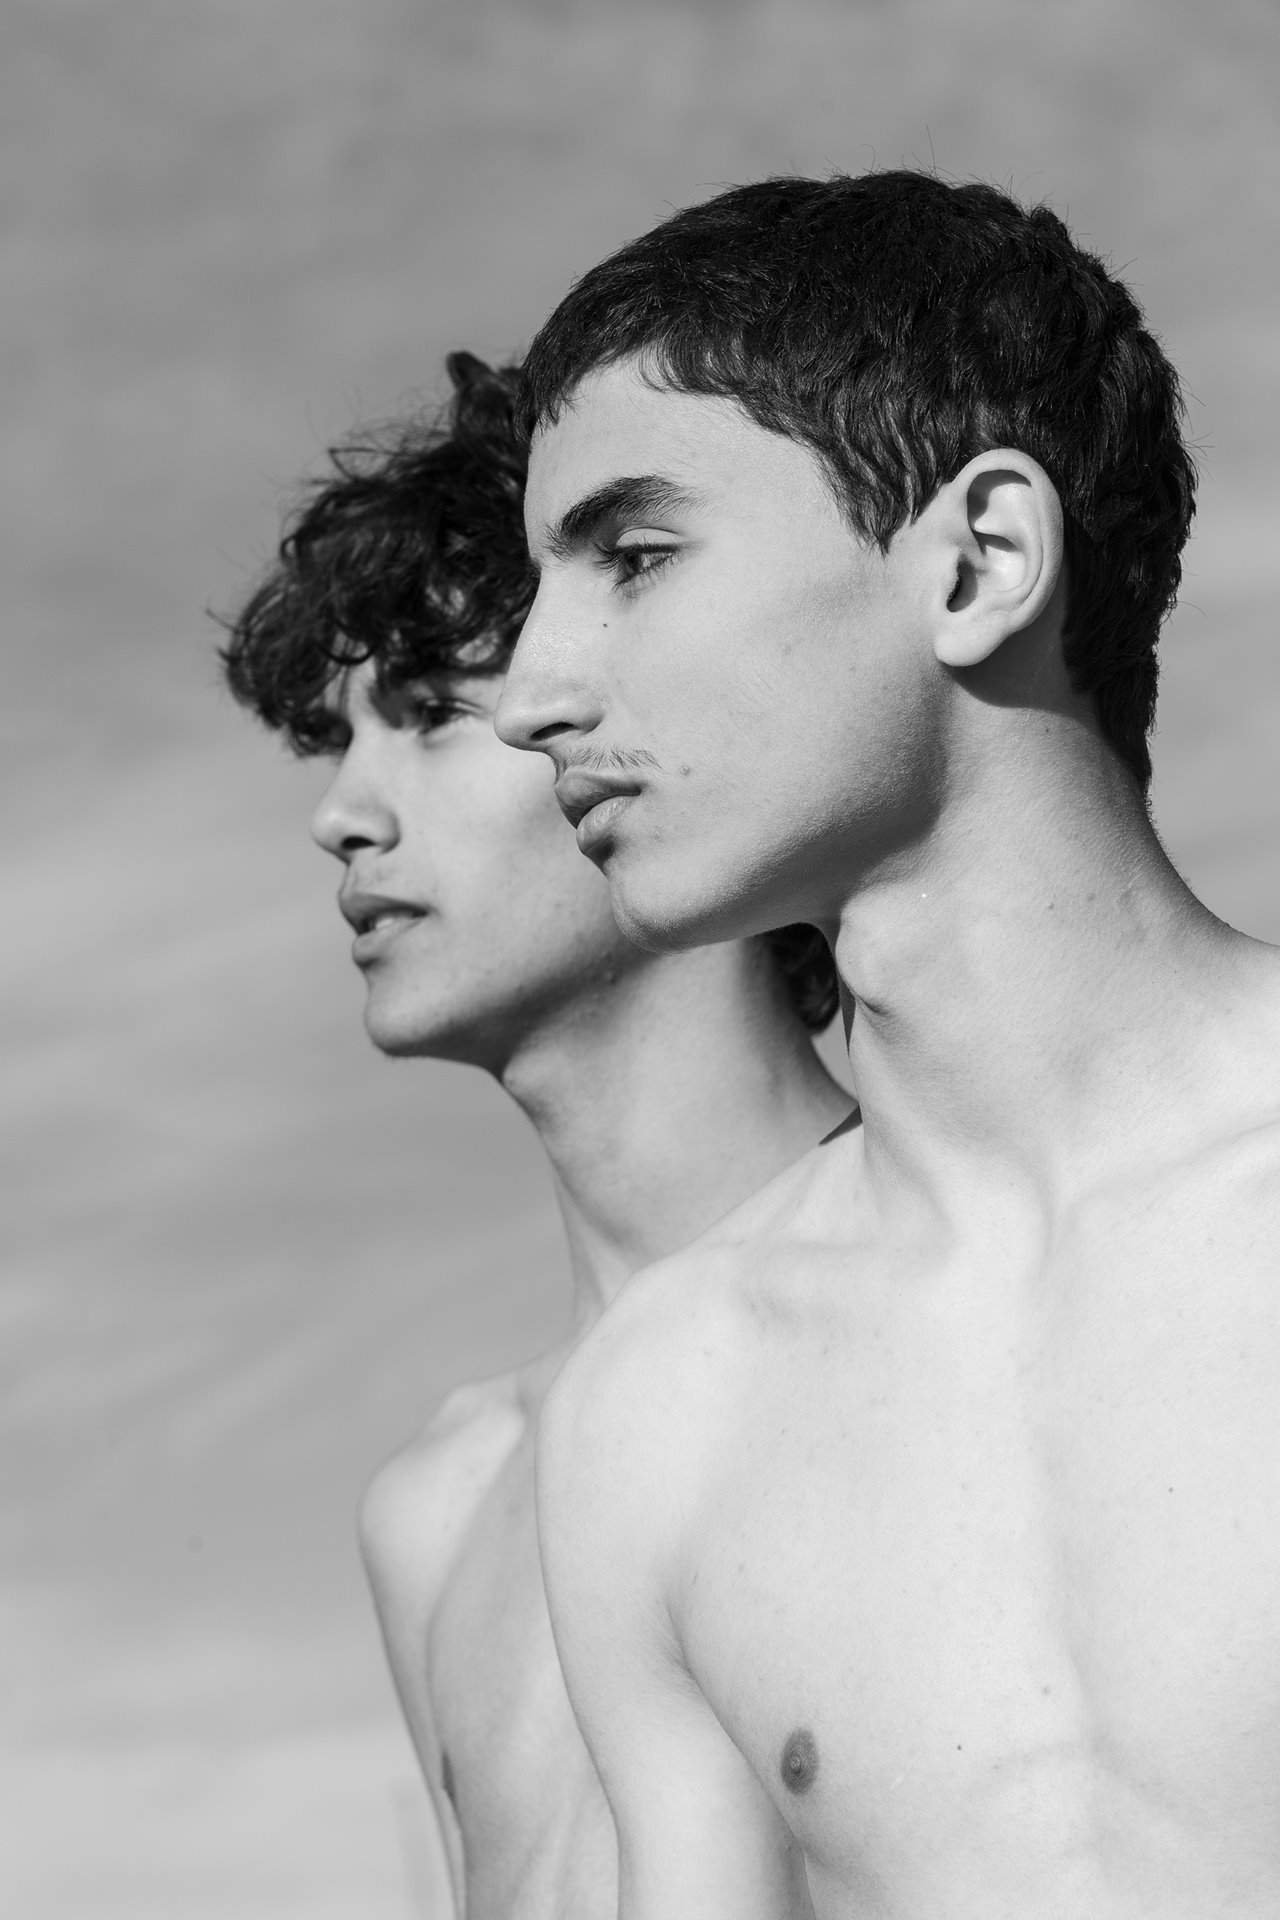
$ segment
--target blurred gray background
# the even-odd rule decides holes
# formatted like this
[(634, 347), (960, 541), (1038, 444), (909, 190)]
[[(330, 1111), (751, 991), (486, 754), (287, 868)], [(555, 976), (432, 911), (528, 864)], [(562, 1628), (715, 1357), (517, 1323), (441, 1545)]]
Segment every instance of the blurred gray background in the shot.
[(1174, 858), (1218, 913), (1258, 934), (1280, 938), (1275, 439), (1280, 425), (1280, 14), (1269, 0), (1078, 0), (1060, 7), (995, 0), (708, 0), (684, 5), (533, 0), (8, 0), (0, 26), (4, 673), (5, 1125), (2, 1586), (6, 1746), (0, 1769), (0, 1907), (26, 1920), (399, 1919), (421, 1909), (421, 1813), (356, 1563), (351, 1518), (365, 1476), (452, 1380), (514, 1360), (555, 1331), (565, 1300), (555, 1224), (525, 1126), (474, 1073), (377, 1059), (360, 1032), (361, 989), (333, 903), (336, 873), (305, 836), (320, 769), (293, 765), (220, 692), (206, 607), (232, 603), (272, 548), (280, 495), (354, 421), (436, 393), (445, 350), (518, 351), (574, 273), (678, 204), (765, 172), (920, 162), (1047, 199), (1127, 273), (1187, 379), (1205, 483), (1181, 609), (1167, 635), (1155, 805)]

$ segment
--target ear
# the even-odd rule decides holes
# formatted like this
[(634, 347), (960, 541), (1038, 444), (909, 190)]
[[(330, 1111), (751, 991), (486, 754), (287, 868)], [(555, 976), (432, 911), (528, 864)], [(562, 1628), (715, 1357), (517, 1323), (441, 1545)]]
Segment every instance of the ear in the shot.
[(1048, 608), (1061, 577), (1063, 554), (1062, 511), (1058, 493), (1042, 468), (1028, 456), (1012, 449), (995, 449), (977, 456), (939, 492), (927, 511), (939, 510), (934, 532), (947, 567), (945, 601), (936, 611), (934, 654), (943, 665), (959, 668), (974, 666), (991, 657), (1005, 639), (1030, 627)]

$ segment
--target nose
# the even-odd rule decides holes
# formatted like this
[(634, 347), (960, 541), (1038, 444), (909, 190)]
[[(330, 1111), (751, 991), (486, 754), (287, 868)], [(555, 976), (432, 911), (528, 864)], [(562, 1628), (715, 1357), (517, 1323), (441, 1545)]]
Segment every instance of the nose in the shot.
[(602, 711), (598, 694), (584, 675), (581, 654), (564, 618), (553, 615), (544, 583), (533, 602), (508, 667), (493, 723), (500, 740), (523, 750), (552, 752), (555, 742), (590, 733), (600, 721)]
[(348, 864), (362, 850), (389, 851), (400, 839), (398, 820), (394, 806), (361, 765), (358, 756), (349, 749), (313, 810), (309, 827), (313, 840), (323, 849)]

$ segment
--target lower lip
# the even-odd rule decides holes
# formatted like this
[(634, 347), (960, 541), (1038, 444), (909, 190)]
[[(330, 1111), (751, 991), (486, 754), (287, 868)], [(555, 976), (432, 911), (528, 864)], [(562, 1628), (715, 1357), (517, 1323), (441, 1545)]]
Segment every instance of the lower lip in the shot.
[(589, 853), (610, 835), (622, 813), (638, 796), (634, 794), (622, 794), (611, 796), (594, 806), (580, 820), (576, 829), (577, 844), (582, 853)]
[(383, 956), (391, 945), (409, 928), (419, 925), (425, 916), (420, 914), (396, 917), (375, 928), (357, 935), (352, 946), (352, 958), (357, 966), (367, 965)]

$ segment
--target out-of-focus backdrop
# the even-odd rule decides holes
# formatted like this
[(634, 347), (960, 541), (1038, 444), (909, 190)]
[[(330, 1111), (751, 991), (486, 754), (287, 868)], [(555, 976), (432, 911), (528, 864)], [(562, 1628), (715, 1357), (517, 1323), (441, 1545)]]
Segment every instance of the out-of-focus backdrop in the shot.
[(1, 1596), (6, 1701), (0, 1908), (25, 1920), (402, 1920), (426, 1907), (419, 1793), (384, 1677), (353, 1548), (352, 1515), (363, 1478), (451, 1381), (517, 1358), (555, 1330), (565, 1302), (554, 1220), (525, 1127), (474, 1073), (377, 1059), (360, 1033), (361, 990), (332, 901), (336, 873), (305, 837), (320, 770), (292, 765), (220, 692), (207, 609), (232, 603), (272, 547), (279, 494), (351, 423), (434, 393), (446, 349), (519, 350), (574, 273), (675, 206), (765, 172), (921, 162), (1047, 199), (1125, 270), (1186, 377), (1205, 483), (1182, 604), (1166, 640), (1156, 811), (1176, 860), (1217, 912), (1256, 933), (1280, 938), (1276, 532), (1280, 516), (1280, 16), (1271, 0), (1072, 0), (745, 0), (9, 0), (0, 30), (3, 697), (6, 1161)]

